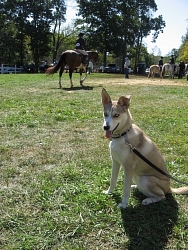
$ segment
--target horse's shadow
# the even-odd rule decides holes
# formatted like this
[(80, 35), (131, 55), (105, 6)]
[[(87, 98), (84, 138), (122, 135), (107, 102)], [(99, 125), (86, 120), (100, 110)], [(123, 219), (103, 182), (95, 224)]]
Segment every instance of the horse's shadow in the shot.
[(68, 88), (66, 88), (64, 87), (60, 89), (67, 91), (71, 91), (86, 90), (93, 90), (93, 87), (89, 86), (83, 86), (85, 85), (81, 86), (77, 86), (73, 87), (75, 86)]
[[(174, 226), (176, 224), (178, 217), (178, 205), (176, 201), (172, 195), (167, 195), (167, 199), (158, 203), (156, 203), (146, 206), (142, 206), (141, 202), (145, 197), (137, 190), (133, 191), (134, 198), (140, 200), (140, 204), (138, 206), (134, 207), (130, 205), (125, 209), (121, 210), (122, 223), (125, 231), (125, 233), (129, 240), (128, 244), (126, 249), (133, 250), (137, 250), (137, 249), (141, 250), (150, 249), (158, 250), (164, 249), (168, 242)], [(117, 204), (121, 202), (120, 197), (116, 196), (113, 196)]]

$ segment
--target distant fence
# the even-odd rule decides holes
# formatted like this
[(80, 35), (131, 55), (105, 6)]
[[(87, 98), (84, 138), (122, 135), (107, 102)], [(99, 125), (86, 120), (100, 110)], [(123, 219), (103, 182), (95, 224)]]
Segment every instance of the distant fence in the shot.
[(1, 68), (1, 72), (0, 70), (1, 74), (15, 73), (13, 74), (20, 73), (23, 71), (23, 68), (20, 68), (16, 67), (16, 64), (14, 67), (4, 66), (2, 63)]

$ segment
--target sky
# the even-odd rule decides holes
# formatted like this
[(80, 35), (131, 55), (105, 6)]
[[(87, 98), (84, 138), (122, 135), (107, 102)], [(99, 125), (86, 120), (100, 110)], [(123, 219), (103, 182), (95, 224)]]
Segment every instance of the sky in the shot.
[[(158, 11), (155, 12), (153, 16), (154, 17), (161, 15), (163, 16), (163, 20), (166, 22), (166, 26), (163, 31), (158, 37), (155, 43), (151, 43), (151, 36), (145, 38), (143, 42), (147, 48), (148, 52), (160, 56), (164, 56), (170, 53), (174, 48), (178, 50), (182, 43), (182, 37), (186, 35), (188, 26), (188, 0), (154, 0), (157, 5)], [(76, 14), (77, 10), (76, 7), (77, 5), (75, 0), (66, 0), (67, 13), (66, 17), (67, 21), (66, 24), (71, 23), (72, 19), (76, 18)]]
[[(182, 43), (182, 36), (185, 36), (187, 32), (188, 24), (188, 0), (155, 0), (158, 10), (153, 17), (157, 16), (162, 15), (166, 23), (166, 27), (164, 28), (163, 33), (159, 34), (158, 39), (157, 37), (156, 43), (151, 43), (151, 37), (148, 37), (145, 41), (145, 45), (147, 45), (148, 52), (151, 53), (153, 48), (155, 48), (156, 45), (161, 52), (161, 56), (164, 56), (170, 52), (175, 48), (175, 49), (179, 49)], [(158, 56), (158, 51), (156, 50), (154, 54)]]
[(77, 8), (77, 4), (75, 0), (65, 0), (65, 4), (67, 9), (66, 12), (66, 17), (65, 15), (66, 20), (66, 24), (68, 24), (72, 22), (72, 20), (76, 18)]

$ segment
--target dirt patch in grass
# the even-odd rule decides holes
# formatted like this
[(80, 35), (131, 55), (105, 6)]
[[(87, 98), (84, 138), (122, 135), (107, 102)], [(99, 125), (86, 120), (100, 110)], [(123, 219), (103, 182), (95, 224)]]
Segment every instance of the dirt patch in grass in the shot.
[(101, 81), (102, 82), (98, 81), (99, 85), (100, 83), (108, 83), (108, 84), (112, 83), (125, 85), (158, 85), (171, 86), (169, 85), (176, 86), (187, 86), (188, 88), (188, 81), (183, 80), (179, 79), (174, 79), (166, 78), (162, 79), (158, 78), (149, 78), (145, 76), (141, 77), (139, 75), (138, 79), (137, 76), (133, 75), (131, 75), (130, 74), (129, 79), (125, 79), (123, 75), (119, 75), (117, 78), (101, 79)]

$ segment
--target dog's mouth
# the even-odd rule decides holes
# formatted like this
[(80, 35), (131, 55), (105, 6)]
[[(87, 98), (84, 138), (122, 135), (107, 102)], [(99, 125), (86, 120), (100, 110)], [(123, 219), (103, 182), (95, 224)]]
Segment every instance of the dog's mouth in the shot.
[(106, 132), (106, 138), (110, 138), (119, 125), (119, 122), (114, 129), (112, 131), (108, 130)]

